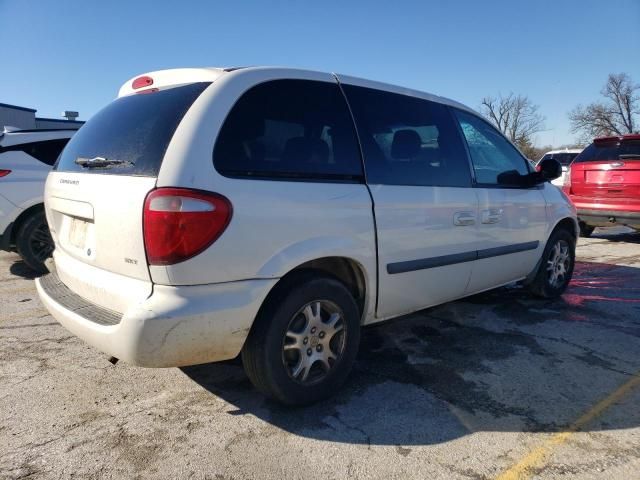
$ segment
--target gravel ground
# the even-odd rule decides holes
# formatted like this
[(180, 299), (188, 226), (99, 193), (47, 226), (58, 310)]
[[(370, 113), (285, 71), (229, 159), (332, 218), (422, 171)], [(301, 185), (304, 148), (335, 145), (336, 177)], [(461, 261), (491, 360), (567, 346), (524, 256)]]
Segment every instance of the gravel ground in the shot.
[(15, 254), (0, 253), (0, 478), (195, 478), (226, 479), (259, 478), (287, 479), (398, 478), (520, 478), (640, 479), (640, 285), (640, 235), (601, 229), (590, 239), (579, 241), (577, 266), (572, 284), (560, 301), (533, 300), (519, 287), (504, 288), (427, 310), (364, 331), (359, 360), (347, 386), (328, 402), (302, 409), (287, 409), (265, 400), (253, 390), (237, 361), (178, 369), (145, 369), (108, 363), (107, 358), (68, 333), (40, 305), (30, 273)]

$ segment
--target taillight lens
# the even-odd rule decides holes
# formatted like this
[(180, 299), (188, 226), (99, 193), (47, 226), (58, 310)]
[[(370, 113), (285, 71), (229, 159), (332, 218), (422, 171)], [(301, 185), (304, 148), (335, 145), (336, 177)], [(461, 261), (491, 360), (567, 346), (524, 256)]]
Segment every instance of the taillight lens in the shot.
[(150, 192), (145, 199), (143, 218), (144, 240), (149, 265), (165, 265), (174, 264), (188, 259), (202, 252), (218, 239), (228, 225), (232, 215), (232, 205), (226, 197), (209, 192), (180, 188), (160, 188)]
[(132, 85), (132, 89), (137, 89), (151, 86), (154, 82), (152, 77), (146, 76), (142, 76), (133, 80)]
[(11, 170), (4, 169), (0, 169), (0, 177), (4, 177), (10, 174), (11, 172)]

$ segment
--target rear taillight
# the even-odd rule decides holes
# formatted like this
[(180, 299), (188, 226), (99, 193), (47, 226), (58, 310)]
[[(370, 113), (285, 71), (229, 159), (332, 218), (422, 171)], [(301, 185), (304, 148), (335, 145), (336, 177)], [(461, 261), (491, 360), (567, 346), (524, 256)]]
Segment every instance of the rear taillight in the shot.
[(10, 174), (12, 170), (0, 169), (0, 177), (4, 177)]
[(144, 241), (149, 265), (165, 265), (174, 264), (188, 259), (200, 253), (210, 246), (224, 232), (232, 216), (232, 205), (228, 199), (220, 195), (203, 191), (180, 188), (160, 188), (149, 192), (144, 203), (143, 222)]

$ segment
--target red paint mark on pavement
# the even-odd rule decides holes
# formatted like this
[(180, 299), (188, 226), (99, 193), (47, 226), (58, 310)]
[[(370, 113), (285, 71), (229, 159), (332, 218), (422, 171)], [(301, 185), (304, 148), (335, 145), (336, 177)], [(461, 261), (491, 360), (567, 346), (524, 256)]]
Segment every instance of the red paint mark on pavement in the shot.
[(610, 301), (614, 302), (635, 303), (640, 303), (640, 299), (633, 298), (610, 297), (599, 295), (587, 295), (572, 293), (566, 293), (562, 295), (563, 300), (568, 304), (574, 306), (582, 306), (585, 301)]

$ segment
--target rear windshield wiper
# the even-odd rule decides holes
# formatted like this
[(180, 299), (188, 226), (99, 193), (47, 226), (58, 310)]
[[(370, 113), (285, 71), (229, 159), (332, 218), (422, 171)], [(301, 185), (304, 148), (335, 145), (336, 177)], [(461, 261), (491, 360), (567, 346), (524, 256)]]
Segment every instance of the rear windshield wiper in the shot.
[(90, 158), (78, 157), (75, 161), (76, 164), (81, 166), (85, 168), (103, 168), (113, 166), (133, 166), (135, 162), (127, 161), (128, 160), (109, 159), (102, 157), (97, 156), (97, 157)]
[(618, 158), (621, 159), (627, 159), (636, 158), (640, 159), (640, 153), (638, 154), (622, 154), (618, 155)]

